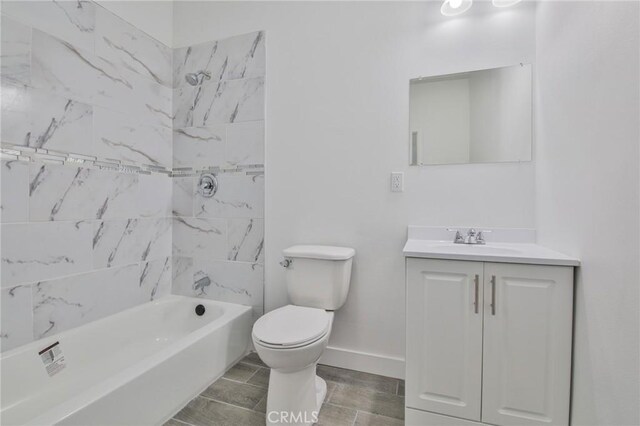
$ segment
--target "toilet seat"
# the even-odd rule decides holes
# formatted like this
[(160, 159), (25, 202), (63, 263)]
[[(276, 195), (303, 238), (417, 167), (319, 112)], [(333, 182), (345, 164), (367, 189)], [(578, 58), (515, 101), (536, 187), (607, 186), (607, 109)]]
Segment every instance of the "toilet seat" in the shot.
[(288, 305), (265, 314), (257, 320), (253, 327), (253, 335), (260, 345), (272, 348), (283, 349), (297, 348), (312, 344), (322, 338), (330, 331), (332, 314), (321, 309)]

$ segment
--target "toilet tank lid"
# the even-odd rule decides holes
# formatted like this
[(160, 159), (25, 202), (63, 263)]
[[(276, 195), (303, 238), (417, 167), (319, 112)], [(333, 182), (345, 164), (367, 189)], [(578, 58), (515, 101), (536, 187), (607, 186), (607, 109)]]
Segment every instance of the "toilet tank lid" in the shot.
[(328, 260), (346, 260), (352, 258), (355, 254), (354, 248), (318, 245), (296, 245), (283, 250), (283, 254), (285, 257), (298, 258), (306, 258)]

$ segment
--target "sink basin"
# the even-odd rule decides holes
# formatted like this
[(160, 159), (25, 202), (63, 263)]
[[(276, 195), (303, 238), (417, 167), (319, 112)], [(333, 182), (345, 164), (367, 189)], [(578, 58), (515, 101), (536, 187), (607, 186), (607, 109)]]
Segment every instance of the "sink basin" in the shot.
[(580, 260), (535, 244), (535, 231), (530, 229), (517, 229), (495, 228), (486, 231), (491, 232), (486, 244), (482, 245), (466, 244), (457, 244), (453, 242), (453, 235), (450, 229), (437, 227), (409, 226), (407, 236), (407, 240), (403, 249), (405, 257), (451, 260), (550, 265), (573, 266), (580, 266)]
[(439, 250), (455, 253), (473, 253), (491, 255), (514, 255), (522, 253), (522, 251), (514, 248), (499, 247), (489, 244), (482, 245), (462, 244), (458, 244), (446, 242), (437, 242), (433, 243), (433, 247)]

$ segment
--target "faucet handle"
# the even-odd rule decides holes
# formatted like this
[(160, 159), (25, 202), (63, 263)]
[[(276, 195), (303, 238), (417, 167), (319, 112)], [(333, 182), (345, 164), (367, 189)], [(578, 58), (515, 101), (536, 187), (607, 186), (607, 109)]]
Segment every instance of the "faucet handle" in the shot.
[(464, 238), (460, 231), (456, 229), (450, 228), (446, 228), (447, 231), (456, 233), (454, 239), (454, 243), (464, 243)]
[(482, 230), (477, 233), (476, 240), (478, 244), (485, 244), (486, 242), (484, 238), (484, 234), (493, 232), (490, 230)]

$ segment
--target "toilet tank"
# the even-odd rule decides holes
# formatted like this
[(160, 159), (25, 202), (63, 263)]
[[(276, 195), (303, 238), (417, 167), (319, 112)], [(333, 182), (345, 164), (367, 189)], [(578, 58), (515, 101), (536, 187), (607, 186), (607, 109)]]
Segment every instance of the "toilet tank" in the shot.
[(283, 254), (288, 263), (286, 270), (286, 280), (289, 297), (292, 304), (302, 306), (318, 308), (328, 310), (337, 310), (343, 305), (346, 299), (350, 284), (352, 261), (356, 251), (352, 248), (314, 245), (296, 245), (283, 250)]

